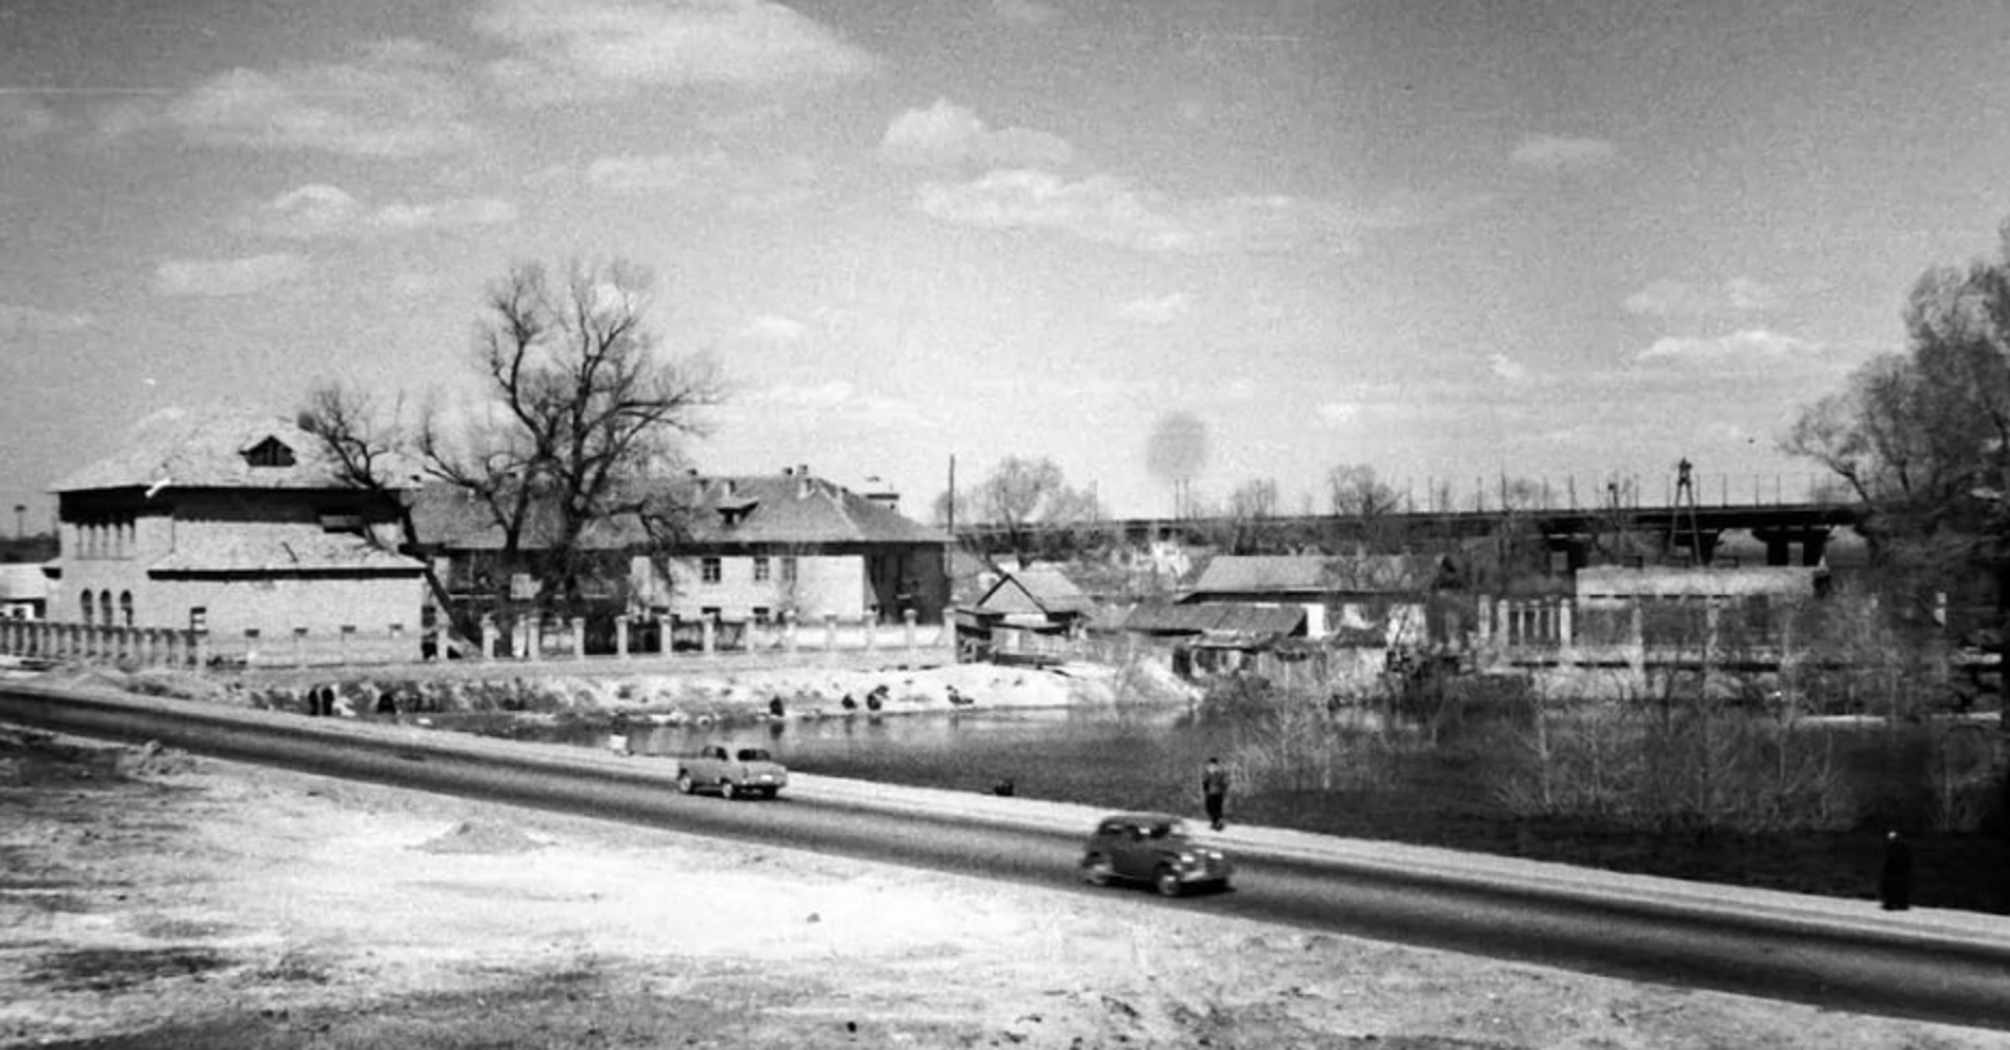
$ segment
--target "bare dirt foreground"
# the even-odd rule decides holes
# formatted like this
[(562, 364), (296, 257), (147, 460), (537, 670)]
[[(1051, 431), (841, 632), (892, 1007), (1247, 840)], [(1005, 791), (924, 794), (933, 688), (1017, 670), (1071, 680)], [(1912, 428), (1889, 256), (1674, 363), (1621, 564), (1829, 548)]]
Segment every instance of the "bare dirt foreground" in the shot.
[(1169, 909), (1144, 894), (1078, 892), (982, 881), (268, 770), (152, 749), (119, 748), (0, 726), (0, 1046), (401, 1048), (882, 1046), (1543, 1048), (1724, 1047), (1919, 1048), (2010, 1047), (2009, 1034), (1831, 1013), (1802, 1006), (1631, 983)]

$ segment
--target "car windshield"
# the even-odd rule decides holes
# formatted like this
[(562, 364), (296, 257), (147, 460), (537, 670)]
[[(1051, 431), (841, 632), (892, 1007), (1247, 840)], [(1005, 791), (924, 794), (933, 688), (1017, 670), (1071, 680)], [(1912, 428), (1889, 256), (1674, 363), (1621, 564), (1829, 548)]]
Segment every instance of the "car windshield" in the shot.
[(766, 761), (770, 759), (770, 754), (766, 749), (749, 748), (740, 750), (737, 754), (738, 760), (743, 762), (760, 761)]
[(1177, 821), (1155, 823), (1148, 829), (1148, 837), (1155, 839), (1161, 839), (1185, 836), (1185, 830), (1183, 822)]

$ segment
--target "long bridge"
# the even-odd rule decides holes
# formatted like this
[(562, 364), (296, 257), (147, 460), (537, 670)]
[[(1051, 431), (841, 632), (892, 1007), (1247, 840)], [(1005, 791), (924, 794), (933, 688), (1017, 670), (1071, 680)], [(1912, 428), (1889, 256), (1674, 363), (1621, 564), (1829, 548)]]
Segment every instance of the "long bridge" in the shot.
[[(1458, 540), (1496, 535), (1505, 527), (1527, 528), (1542, 537), (1549, 550), (1566, 556), (1572, 568), (1582, 566), (1587, 552), (1603, 538), (1631, 535), (1659, 541), (1666, 552), (1688, 554), (1708, 564), (1725, 533), (1741, 529), (1765, 546), (1767, 565), (1819, 564), (1836, 529), (1859, 524), (1864, 514), (1858, 504), (1822, 500), (1736, 503), (1696, 501), (1655, 505), (1561, 506), (1505, 509), (1407, 510), (1378, 515), (1369, 522), (1351, 515), (1205, 516), (1112, 519), (1092, 526), (1139, 546), (1162, 541), (1208, 542), (1239, 531), (1261, 530), (1275, 534), (1340, 542), (1373, 542), (1376, 535), (1421, 539)], [(1031, 523), (1014, 528), (992, 522), (957, 527), (957, 534), (982, 549), (1001, 552), (1017, 541), (1038, 547), (1084, 528), (1082, 524)]]

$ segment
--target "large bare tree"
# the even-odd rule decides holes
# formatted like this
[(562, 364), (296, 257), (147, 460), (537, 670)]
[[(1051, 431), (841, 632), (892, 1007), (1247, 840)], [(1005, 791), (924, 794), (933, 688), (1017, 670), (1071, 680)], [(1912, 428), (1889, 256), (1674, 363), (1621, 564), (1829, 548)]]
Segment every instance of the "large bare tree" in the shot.
[(525, 572), (537, 580), (535, 606), (545, 612), (577, 610), (585, 597), (582, 582), (604, 571), (626, 571), (624, 566), (603, 565), (593, 551), (604, 542), (619, 548), (630, 537), (660, 548), (681, 531), (681, 513), (664, 486), (648, 484), (651, 477), (669, 477), (681, 466), (681, 438), (703, 432), (703, 410), (720, 402), (724, 388), (715, 364), (701, 355), (662, 357), (647, 323), (652, 277), (645, 269), (624, 260), (590, 263), (574, 260), (556, 278), (542, 265), (521, 262), (489, 287), (473, 344), (481, 394), (451, 416), (432, 402), (408, 435), (398, 419), (374, 419), (366, 400), (336, 386), (317, 391), (303, 417), (363, 483), (383, 484), (388, 452), (404, 451), (424, 475), (460, 491), (498, 531), (504, 575)]

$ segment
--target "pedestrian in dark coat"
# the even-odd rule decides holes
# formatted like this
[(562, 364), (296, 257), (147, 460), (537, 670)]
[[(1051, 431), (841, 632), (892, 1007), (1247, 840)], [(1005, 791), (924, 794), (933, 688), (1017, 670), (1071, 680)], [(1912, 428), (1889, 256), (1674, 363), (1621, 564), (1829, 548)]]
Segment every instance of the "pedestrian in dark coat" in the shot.
[(1210, 757), (1203, 766), (1202, 789), (1206, 811), (1212, 830), (1223, 831), (1225, 802), (1229, 787), (1229, 774), (1216, 758)]
[(1913, 857), (1909, 845), (1895, 830), (1887, 833), (1880, 882), (1880, 899), (1884, 910), (1900, 911), (1909, 909), (1912, 884)]

